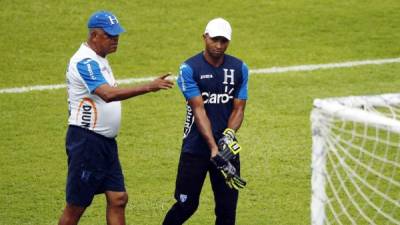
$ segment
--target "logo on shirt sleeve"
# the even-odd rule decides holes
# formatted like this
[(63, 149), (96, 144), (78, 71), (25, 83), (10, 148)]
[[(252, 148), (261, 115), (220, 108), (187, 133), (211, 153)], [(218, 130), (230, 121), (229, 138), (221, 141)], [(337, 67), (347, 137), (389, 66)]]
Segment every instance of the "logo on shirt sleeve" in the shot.
[(88, 72), (90, 77), (92, 80), (96, 80), (96, 76), (94, 74), (93, 69), (91, 63), (94, 60), (90, 59), (88, 59), (83, 62), (86, 65), (87, 69)]

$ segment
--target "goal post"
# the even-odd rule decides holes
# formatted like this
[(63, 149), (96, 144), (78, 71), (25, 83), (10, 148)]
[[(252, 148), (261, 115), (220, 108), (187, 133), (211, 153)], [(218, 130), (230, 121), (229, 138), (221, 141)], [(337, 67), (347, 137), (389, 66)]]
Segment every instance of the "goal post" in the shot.
[(312, 173), (311, 184), (312, 188), (311, 211), (311, 224), (315, 225), (334, 224), (400, 224), (400, 94), (386, 94), (377, 96), (353, 96), (341, 98), (318, 99), (314, 100), (314, 107), (311, 113), (312, 145)]

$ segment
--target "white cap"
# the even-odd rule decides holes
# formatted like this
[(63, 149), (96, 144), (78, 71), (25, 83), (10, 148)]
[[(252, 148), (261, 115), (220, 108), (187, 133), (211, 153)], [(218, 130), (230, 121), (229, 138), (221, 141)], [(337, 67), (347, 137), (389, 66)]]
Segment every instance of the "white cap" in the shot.
[(204, 34), (208, 34), (209, 36), (213, 38), (214, 37), (220, 36), (224, 37), (229, 40), (231, 40), (231, 38), (232, 30), (230, 25), (229, 22), (222, 18), (216, 18), (210, 21), (209, 21), (206, 27)]

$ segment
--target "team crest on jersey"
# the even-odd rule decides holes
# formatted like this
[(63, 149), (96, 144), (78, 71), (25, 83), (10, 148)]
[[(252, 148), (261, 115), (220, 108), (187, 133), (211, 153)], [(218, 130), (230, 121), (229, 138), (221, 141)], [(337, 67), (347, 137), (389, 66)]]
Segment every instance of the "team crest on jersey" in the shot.
[(81, 125), (82, 127), (87, 128), (95, 128), (97, 120), (97, 110), (96, 105), (91, 98), (83, 98), (80, 103), (79, 105), (78, 112), (76, 116), (77, 123)]
[(232, 85), (236, 84), (234, 82), (234, 74), (235, 70), (233, 69), (229, 69), (229, 70), (225, 68), (223, 68), (224, 74), (224, 80), (223, 84), (227, 85), (228, 84)]

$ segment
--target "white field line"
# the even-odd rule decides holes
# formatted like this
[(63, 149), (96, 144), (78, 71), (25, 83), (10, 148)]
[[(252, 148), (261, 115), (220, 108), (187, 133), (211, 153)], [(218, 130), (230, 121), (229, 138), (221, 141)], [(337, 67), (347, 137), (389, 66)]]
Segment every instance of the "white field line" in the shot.
[(394, 63), (400, 63), (400, 58), (389, 58), (387, 59), (368, 60), (358, 61), (352, 61), (337, 63), (324, 64), (304, 65), (295, 66), (283, 67), (275, 67), (264, 69), (260, 69), (250, 70), (251, 74), (266, 74), (281, 73), (295, 71), (293, 72), (302, 71), (309, 71), (325, 69), (343, 68), (350, 67), (354, 67), (366, 65), (376, 65)]
[[(320, 64), (300, 65), (296, 66), (280, 67), (276, 67), (256, 69), (250, 70), (250, 74), (272, 74), (289, 72), (308, 71), (327, 69), (341, 68), (362, 66), (367, 65), (377, 65), (393, 63), (400, 63), (400, 58), (390, 58), (386, 59), (369, 60), (355, 61), (351, 61), (338, 63)], [(53, 85), (39, 85), (22, 87), (8, 88), (0, 89), (0, 94), (7, 93), (22, 93), (34, 91), (52, 90), (57, 89), (65, 88), (67, 86), (64, 84), (57, 84)], [(126, 84), (143, 82), (147, 82), (156, 78), (154, 77), (144, 77), (142, 78), (132, 78), (116, 80), (118, 84)], [(176, 76), (172, 76), (171, 78), (176, 79)]]

